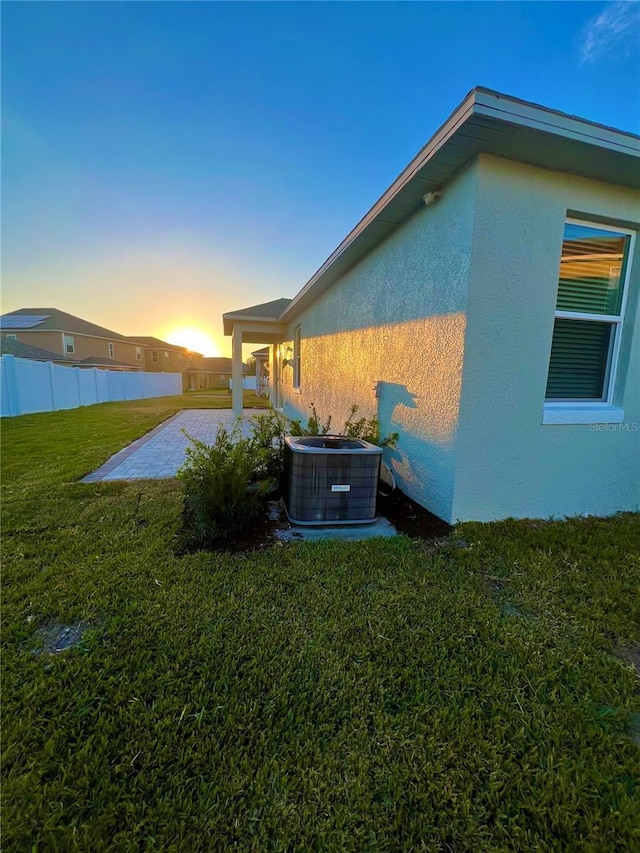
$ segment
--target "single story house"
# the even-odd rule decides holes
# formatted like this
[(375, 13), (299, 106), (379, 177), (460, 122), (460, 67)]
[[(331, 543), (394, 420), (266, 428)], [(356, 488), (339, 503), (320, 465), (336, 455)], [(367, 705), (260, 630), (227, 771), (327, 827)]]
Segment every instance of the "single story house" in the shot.
[[(205, 369), (208, 373), (209, 377), (209, 388), (220, 388), (229, 389), (232, 376), (232, 362), (231, 358), (225, 357), (204, 357), (203, 361)], [(242, 362), (242, 376), (247, 375), (248, 369), (247, 365)]]
[[(472, 91), (295, 297), (224, 314), (224, 333), (232, 336), (234, 369), (239, 374), (242, 343), (270, 344), (271, 402), (289, 417), (306, 417), (311, 403), (339, 424), (355, 402), (365, 415), (378, 414), (383, 432), (399, 431), (399, 445), (386, 456), (403, 491), (446, 521), (603, 514), (640, 507), (640, 262), (635, 247), (640, 218), (640, 137), (482, 88)], [(241, 397), (234, 396), (235, 411), (241, 410)]]

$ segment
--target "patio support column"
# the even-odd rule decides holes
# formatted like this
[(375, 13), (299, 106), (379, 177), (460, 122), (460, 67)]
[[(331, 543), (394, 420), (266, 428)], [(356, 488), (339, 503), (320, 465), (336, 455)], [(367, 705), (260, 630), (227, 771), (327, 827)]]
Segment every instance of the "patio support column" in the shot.
[(242, 384), (243, 380), (242, 367), (242, 329), (234, 325), (232, 333), (232, 379), (233, 383), (232, 396), (232, 401), (233, 411), (236, 416), (242, 415), (243, 407), (243, 389)]
[(256, 393), (260, 394), (263, 389), (263, 361), (261, 357), (255, 359), (256, 373)]

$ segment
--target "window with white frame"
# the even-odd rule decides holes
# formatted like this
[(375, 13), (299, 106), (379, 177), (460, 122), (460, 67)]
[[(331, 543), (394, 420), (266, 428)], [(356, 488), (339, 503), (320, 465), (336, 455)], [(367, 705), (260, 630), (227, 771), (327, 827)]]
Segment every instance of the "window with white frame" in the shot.
[(136, 359), (137, 361), (141, 361), (142, 359), (142, 348), (140, 347), (136, 347)]
[(151, 351), (151, 360), (153, 363), (157, 363), (158, 361), (158, 352), (156, 351)]
[(115, 348), (113, 343), (112, 342), (108, 342), (108, 354), (109, 358), (114, 358), (115, 354)]
[(6, 339), (9, 340), (16, 341), (17, 343), (17, 335), (12, 333), (6, 335)]
[(294, 335), (293, 364), (293, 388), (300, 388), (301, 380), (301, 325), (295, 326)]
[(545, 406), (612, 403), (634, 238), (634, 233), (621, 228), (590, 222), (567, 220), (565, 224), (554, 327), (546, 391)]
[(64, 350), (65, 354), (75, 354), (75, 346), (74, 337), (70, 335), (65, 334), (63, 335), (64, 345)]
[(164, 351), (164, 360), (167, 361), (169, 360), (169, 353), (168, 351)]

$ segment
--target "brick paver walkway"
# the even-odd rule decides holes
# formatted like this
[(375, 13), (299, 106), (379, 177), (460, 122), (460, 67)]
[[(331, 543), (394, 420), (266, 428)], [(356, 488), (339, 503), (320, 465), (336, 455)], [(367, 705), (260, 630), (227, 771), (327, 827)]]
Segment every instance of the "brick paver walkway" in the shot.
[[(169, 478), (174, 476), (185, 458), (185, 450), (190, 442), (181, 430), (206, 443), (213, 443), (220, 423), (232, 428), (236, 419), (231, 410), (194, 409), (181, 411), (115, 455), (99, 469), (84, 478), (82, 482), (90, 482), (155, 478)], [(248, 427), (247, 419), (257, 414), (264, 413), (262, 409), (245, 409), (242, 424), (242, 433), (246, 434)]]

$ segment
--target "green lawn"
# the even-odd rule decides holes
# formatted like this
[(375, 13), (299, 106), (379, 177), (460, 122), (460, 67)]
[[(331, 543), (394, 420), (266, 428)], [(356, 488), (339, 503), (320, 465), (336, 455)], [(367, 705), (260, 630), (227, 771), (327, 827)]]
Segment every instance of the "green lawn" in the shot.
[[(640, 640), (640, 518), (461, 525), (453, 536), (469, 547), (433, 549), (403, 537), (359, 543), (295, 543), (244, 555), (173, 555), (181, 508), (177, 482), (81, 484), (75, 481), (180, 407), (229, 404), (228, 397), (189, 395), (8, 419), (2, 422), (3, 668), (2, 842), (5, 850), (335, 851), (640, 850), (640, 700), (634, 667), (613, 652)], [(78, 646), (60, 654), (38, 654), (38, 628), (52, 624), (74, 625), (82, 620), (89, 627)]]

